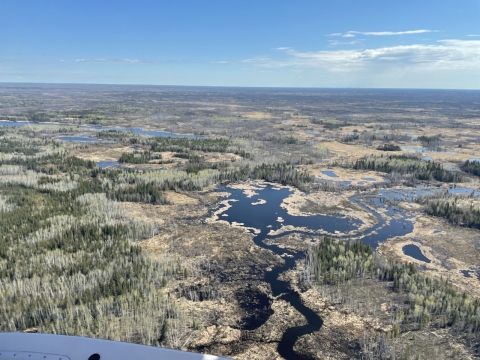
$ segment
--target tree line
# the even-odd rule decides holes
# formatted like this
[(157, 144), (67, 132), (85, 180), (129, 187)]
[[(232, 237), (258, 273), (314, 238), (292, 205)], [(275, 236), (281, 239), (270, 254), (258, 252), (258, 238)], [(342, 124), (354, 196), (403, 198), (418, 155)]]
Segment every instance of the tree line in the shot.
[(185, 138), (163, 137), (157, 137), (152, 140), (151, 151), (161, 152), (168, 151), (179, 153), (188, 154), (194, 151), (227, 153), (229, 152), (240, 156), (246, 159), (253, 159), (253, 155), (234, 142), (229, 138)]
[(158, 159), (162, 159), (162, 155), (160, 154), (153, 154), (149, 151), (142, 151), (144, 152), (134, 151), (136, 152), (128, 153), (122, 153), (122, 154), (119, 159), (119, 163), (143, 164), (149, 163), (151, 160)]
[[(368, 278), (384, 282), (392, 282), (391, 291), (402, 292), (406, 297), (408, 306), (398, 308), (395, 312), (393, 333), (394, 337), (403, 329), (416, 329), (428, 326), (436, 328), (452, 327), (467, 334), (473, 334), (478, 339), (480, 327), (480, 300), (469, 295), (465, 292), (458, 289), (447, 280), (428, 276), (419, 272), (413, 263), (402, 263), (387, 259), (381, 255), (374, 252), (371, 247), (358, 241), (346, 242), (324, 238), (318, 246), (310, 247), (307, 251), (303, 268), (302, 278), (303, 282), (310, 286), (317, 286), (334, 285), (338, 286), (350, 284), (353, 279), (363, 279)], [(360, 281), (357, 286), (362, 286)]]
[(400, 146), (390, 143), (386, 143), (382, 145), (379, 145), (377, 148), (377, 150), (384, 151), (401, 151), (401, 150)]
[(424, 205), (424, 208), (427, 214), (444, 218), (456, 225), (473, 228), (480, 229), (480, 209), (472, 203), (468, 204), (464, 203), (466, 199), (455, 196), (456, 197), (450, 198), (437, 199), (433, 198), (420, 198), (418, 201)]
[(460, 166), (461, 170), (474, 175), (476, 176), (480, 176), (480, 161), (473, 161), (467, 160)]
[(402, 154), (403, 155), (375, 156), (368, 156), (358, 159), (353, 162), (348, 162), (344, 164), (334, 164), (336, 165), (349, 167), (358, 170), (366, 170), (377, 171), (386, 173), (407, 174), (418, 180), (430, 181), (435, 180), (442, 182), (459, 182), (463, 181), (463, 176), (456, 172), (443, 168), (441, 164), (433, 161), (422, 161), (419, 157)]

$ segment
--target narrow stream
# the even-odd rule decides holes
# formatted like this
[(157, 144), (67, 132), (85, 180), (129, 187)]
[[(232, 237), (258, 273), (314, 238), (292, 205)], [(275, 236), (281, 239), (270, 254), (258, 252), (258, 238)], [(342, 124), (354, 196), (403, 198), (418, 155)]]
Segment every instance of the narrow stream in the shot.
[[(222, 213), (220, 218), (231, 223), (238, 222), (249, 228), (254, 228), (260, 231), (253, 239), (256, 245), (283, 257), (284, 264), (266, 273), (265, 280), (271, 287), (272, 296), (286, 301), (305, 317), (307, 324), (302, 326), (288, 328), (284, 333), (277, 349), (280, 355), (287, 360), (294, 359), (310, 359), (297, 353), (293, 349), (298, 339), (304, 335), (320, 330), (323, 322), (320, 316), (303, 304), (298, 293), (291, 290), (288, 281), (279, 280), (279, 274), (294, 268), (296, 261), (304, 258), (304, 253), (266, 244), (264, 240), (277, 238), (293, 233), (298, 233), (308, 236), (319, 236), (308, 232), (296, 230), (286, 232), (273, 236), (268, 235), (271, 230), (278, 230), (284, 225), (292, 225), (296, 227), (302, 227), (312, 231), (319, 230), (327, 231), (331, 237), (338, 237), (334, 231), (347, 232), (357, 230), (362, 224), (361, 220), (340, 216), (315, 215), (307, 216), (293, 216), (280, 206), (284, 199), (293, 192), (285, 188), (280, 189), (268, 184), (265, 188), (259, 187), (254, 191), (259, 194), (249, 198), (242, 190), (227, 188), (222, 190), (232, 193), (229, 199), (237, 201), (230, 202), (231, 207)], [(357, 234), (353, 238), (364, 236), (360, 240), (375, 248), (382, 242), (391, 237), (405, 235), (413, 230), (413, 225), (411, 221), (405, 214), (389, 208), (376, 197), (368, 196), (376, 205), (386, 207), (387, 215), (397, 215), (387, 224), (380, 214), (371, 208), (359, 202), (360, 195), (349, 199), (375, 216), (378, 222), (375, 226)], [(261, 309), (256, 309), (255, 316), (248, 316), (244, 318), (243, 330), (253, 330), (263, 325), (273, 312), (263, 301), (260, 305)], [(264, 199), (263, 205), (251, 205)], [(248, 311), (249, 303), (243, 304)], [(248, 294), (243, 294), (243, 298), (248, 298)]]

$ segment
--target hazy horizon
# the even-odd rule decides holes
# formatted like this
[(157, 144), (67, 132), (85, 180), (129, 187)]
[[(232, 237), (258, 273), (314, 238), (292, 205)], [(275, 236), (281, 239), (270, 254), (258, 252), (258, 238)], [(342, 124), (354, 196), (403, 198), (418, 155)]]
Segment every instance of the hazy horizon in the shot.
[(47, 86), (52, 85), (78, 86), (76, 85), (87, 86), (123, 86), (127, 87), (130, 86), (147, 87), (151, 86), (154, 87), (203, 88), (210, 88), (255, 89), (294, 89), (317, 90), (403, 90), (450, 91), (480, 91), (480, 88), (425, 88), (417, 87), (419, 88), (397, 87), (313, 87), (291, 86), (246, 86), (224, 85), (186, 85), (164, 84), (151, 84), (129, 83), (89, 83), (49, 82), (0, 82), (0, 86), (7, 85), (43, 85)]

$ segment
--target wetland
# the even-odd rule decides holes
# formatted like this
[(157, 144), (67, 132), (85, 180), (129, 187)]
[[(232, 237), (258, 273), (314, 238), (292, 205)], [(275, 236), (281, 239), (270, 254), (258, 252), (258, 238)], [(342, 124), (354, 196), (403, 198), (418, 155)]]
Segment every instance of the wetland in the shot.
[(480, 125), (479, 93), (450, 91), (263, 89), (62, 85), (24, 85), (0, 84), (0, 294), (0, 303), (5, 312), (1, 330), (71, 334), (147, 344), (241, 359), (322, 359), (475, 358), (479, 356), (480, 270), (480, 208), (478, 168)]

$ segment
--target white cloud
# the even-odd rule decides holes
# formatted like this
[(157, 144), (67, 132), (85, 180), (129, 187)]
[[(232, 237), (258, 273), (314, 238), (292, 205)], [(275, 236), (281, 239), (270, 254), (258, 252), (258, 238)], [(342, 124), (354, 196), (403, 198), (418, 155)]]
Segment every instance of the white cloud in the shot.
[(332, 40), (328, 40), (329, 44), (329, 46), (348, 45), (353, 45), (362, 43), (363, 40), (361, 39), (357, 40), (349, 41), (342, 41)]
[(474, 34), (470, 34), (466, 36), (470, 37), (480, 37), (480, 35)]
[(371, 32), (350, 31), (349, 30), (348, 34), (358, 34), (374, 36), (387, 36), (402, 35), (421, 34), (425, 33), (438, 32), (438, 30), (410, 30), (408, 31), (393, 32), (391, 31)]
[(403, 45), (360, 50), (325, 50), (314, 52), (302, 52), (291, 49), (281, 50), (288, 56), (284, 58), (259, 57), (243, 60), (244, 63), (261, 67), (276, 68), (286, 67), (305, 68), (316, 68), (336, 72), (348, 72), (382, 68), (399, 69), (416, 69), (426, 71), (444, 69), (442, 70), (469, 69), (480, 70), (480, 40), (442, 40), (432, 45), (419, 44), (413, 45)]
[(391, 31), (370, 32), (354, 31), (349, 31), (345, 33), (335, 33), (327, 35), (328, 36), (343, 37), (355, 37), (355, 33), (356, 34), (371, 36), (385, 36), (406, 35), (421, 34), (425, 33), (440, 32), (437, 30), (430, 30), (423, 29), (419, 30), (412, 30), (395, 32)]

